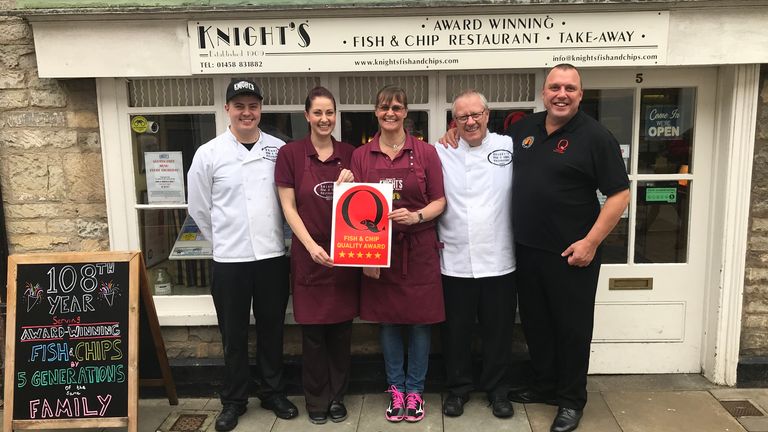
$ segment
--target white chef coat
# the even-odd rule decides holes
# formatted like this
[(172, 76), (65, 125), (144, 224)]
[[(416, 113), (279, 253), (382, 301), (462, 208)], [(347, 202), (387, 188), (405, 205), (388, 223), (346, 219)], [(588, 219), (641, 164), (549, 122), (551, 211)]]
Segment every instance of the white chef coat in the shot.
[(454, 277), (473, 278), (500, 276), (513, 272), (516, 267), (512, 226), (512, 138), (489, 132), (478, 147), (470, 147), (462, 138), (457, 149), (447, 148), (440, 144), (435, 145), (442, 164), (447, 207), (438, 221), (438, 234), (445, 247), (441, 251), (441, 274)]
[(196, 152), (188, 176), (188, 210), (203, 235), (213, 243), (213, 259), (218, 262), (247, 262), (285, 255), (285, 249), (283, 216), (277, 194), (274, 178), (277, 152), (286, 142), (261, 131), (259, 139), (250, 151), (242, 145), (229, 130), (201, 146)]

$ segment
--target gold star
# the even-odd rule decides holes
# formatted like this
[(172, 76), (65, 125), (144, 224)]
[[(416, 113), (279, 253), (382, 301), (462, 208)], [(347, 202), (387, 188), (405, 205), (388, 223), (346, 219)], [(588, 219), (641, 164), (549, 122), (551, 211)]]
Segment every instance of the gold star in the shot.
[(339, 252), (339, 256), (343, 258), (347, 256), (346, 255), (343, 251), (341, 252)]
[(366, 254), (366, 258), (369, 258), (369, 260), (372, 256), (373, 255), (369, 252), (367, 253)]
[(358, 258), (362, 258), (363, 257), (363, 253), (362, 252), (358, 252), (357, 255)]
[(375, 255), (375, 258), (379, 259), (381, 256), (381, 254), (377, 252)]

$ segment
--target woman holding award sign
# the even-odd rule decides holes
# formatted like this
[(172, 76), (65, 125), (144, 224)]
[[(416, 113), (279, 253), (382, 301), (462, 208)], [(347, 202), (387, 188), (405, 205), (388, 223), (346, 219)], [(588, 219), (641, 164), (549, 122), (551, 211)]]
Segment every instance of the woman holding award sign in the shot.
[[(360, 315), (362, 319), (381, 323), (381, 344), (391, 399), (384, 416), (391, 422), (407, 421), (414, 422), (423, 419), (425, 408), (422, 396), (430, 351), (431, 325), (445, 320), (435, 219), (443, 212), (445, 205), (441, 164), (434, 147), (408, 134), (404, 128), (404, 121), (408, 114), (406, 92), (401, 88), (389, 86), (380, 90), (376, 97), (375, 113), (380, 129), (370, 142), (356, 149), (353, 154), (351, 168), (356, 181), (370, 183), (392, 183), (393, 189), (392, 211), (388, 216), (393, 221), (390, 268), (364, 268), (360, 299)], [(403, 332), (406, 328), (409, 332), (408, 365), (404, 368)]]
[(303, 139), (286, 144), (278, 153), (275, 180), (284, 214), (293, 232), (291, 251), (291, 267), (294, 315), (297, 322), (302, 325), (302, 347), (303, 355), (302, 378), (309, 420), (316, 424), (326, 423), (329, 417), (334, 423), (346, 420), (347, 412), (343, 402), (349, 379), (352, 320), (357, 316), (360, 276), (359, 268), (335, 267), (328, 253), (330, 249), (333, 187), (335, 182), (352, 181), (353, 177), (348, 169), (354, 147), (334, 139), (331, 135), (336, 123), (336, 106), (334, 96), (324, 87), (316, 87), (309, 92), (305, 102), (305, 116), (309, 124), (310, 134)]

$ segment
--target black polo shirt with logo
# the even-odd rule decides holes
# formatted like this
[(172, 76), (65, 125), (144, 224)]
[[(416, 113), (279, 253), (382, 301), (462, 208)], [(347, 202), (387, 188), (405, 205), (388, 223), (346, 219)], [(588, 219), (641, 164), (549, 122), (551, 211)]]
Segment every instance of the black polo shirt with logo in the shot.
[(629, 188), (629, 181), (618, 142), (608, 130), (594, 119), (580, 111), (562, 128), (548, 136), (545, 127), (546, 111), (530, 115), (511, 126), (509, 132), (513, 139), (514, 152), (513, 209), (513, 228), (516, 242), (528, 246), (546, 250), (560, 254), (572, 243), (585, 237), (595, 222), (600, 211), (596, 190), (608, 196)]

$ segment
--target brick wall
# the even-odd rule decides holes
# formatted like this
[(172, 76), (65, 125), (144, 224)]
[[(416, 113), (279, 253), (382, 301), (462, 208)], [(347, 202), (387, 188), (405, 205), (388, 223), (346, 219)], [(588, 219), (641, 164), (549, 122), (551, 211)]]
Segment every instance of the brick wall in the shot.
[(761, 69), (758, 102), (757, 124), (753, 170), (749, 236), (745, 274), (745, 282), (742, 329), (740, 356), (768, 356), (768, 65), (763, 65)]
[(2, 187), (10, 249), (11, 253), (54, 251), (96, 251), (109, 249), (107, 217), (99, 136), (98, 112), (94, 79), (57, 80), (38, 77), (31, 27), (22, 18), (5, 16), (0, 13), (0, 183)]

